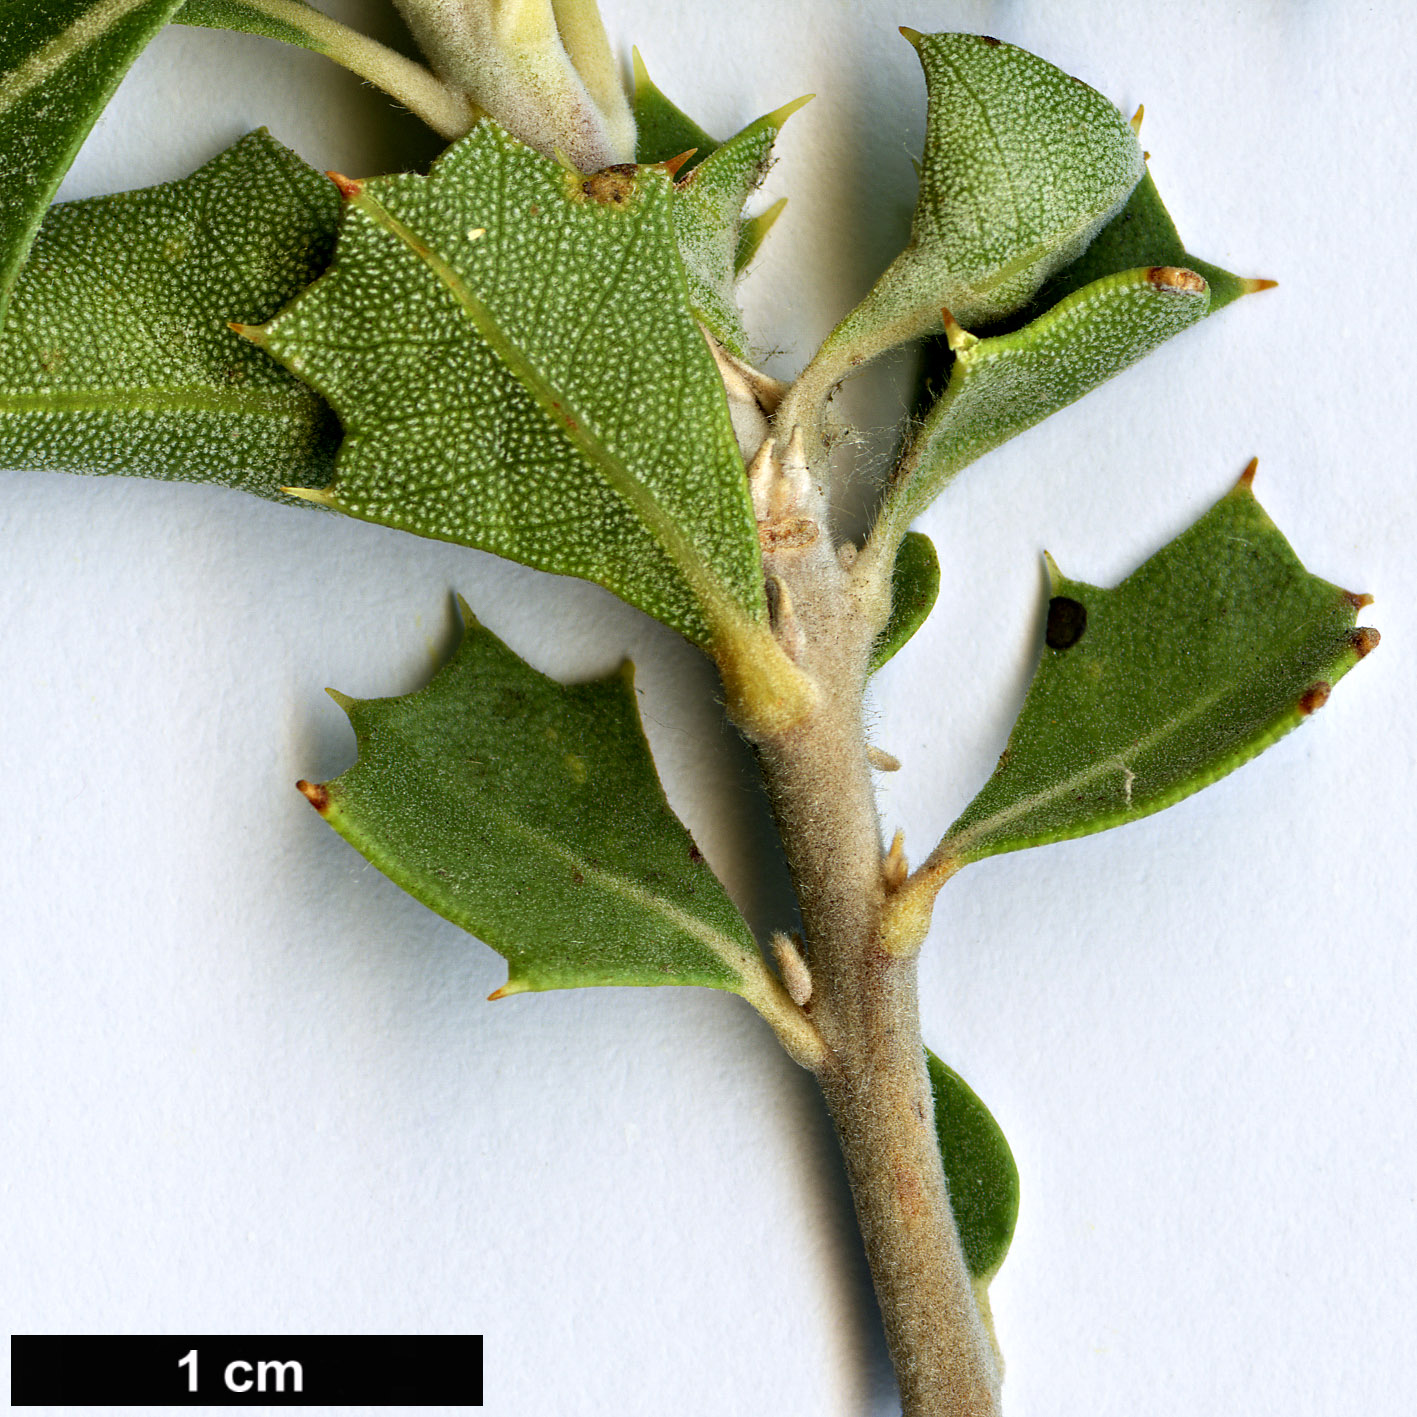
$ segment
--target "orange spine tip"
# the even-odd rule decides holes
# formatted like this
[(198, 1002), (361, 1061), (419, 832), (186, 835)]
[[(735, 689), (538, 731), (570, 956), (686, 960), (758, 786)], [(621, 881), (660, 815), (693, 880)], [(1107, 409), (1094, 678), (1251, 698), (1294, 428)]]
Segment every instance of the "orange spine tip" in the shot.
[(1241, 281), (1244, 294), (1251, 294), (1270, 289), (1276, 288), (1279, 283), (1273, 279), (1253, 278), (1248, 278)]
[(303, 794), (315, 809), (323, 815), (328, 810), (330, 798), (326, 787), (320, 784), (313, 784), (301, 778), (296, 784), (297, 789)]
[(336, 186), (345, 201), (351, 201), (357, 198), (362, 191), (363, 183), (357, 180), (349, 178), (337, 172), (327, 170), (326, 175)]
[(1258, 458), (1253, 456), (1240, 476), (1238, 485), (1248, 489), (1252, 487), (1258, 467)]
[(509, 986), (505, 985), (487, 996), (488, 1001), (497, 1001), (509, 995)]
[(1343, 592), (1349, 603), (1355, 611), (1368, 607), (1374, 603), (1374, 599), (1371, 594), (1365, 593)]
[(684, 165), (699, 150), (695, 147), (687, 150), (671, 158), (664, 160), (657, 165), (668, 172), (671, 176), (675, 176)]
[(228, 322), (228, 329), (243, 339), (258, 345), (262, 342), (264, 335), (264, 326), (249, 325), (239, 322)]
[(1139, 135), (1144, 117), (1144, 104), (1139, 104), (1135, 112), (1129, 121), (1129, 124), (1134, 134)]
[(919, 31), (907, 26), (900, 26), (899, 31), (910, 43), (918, 48), (925, 36)]

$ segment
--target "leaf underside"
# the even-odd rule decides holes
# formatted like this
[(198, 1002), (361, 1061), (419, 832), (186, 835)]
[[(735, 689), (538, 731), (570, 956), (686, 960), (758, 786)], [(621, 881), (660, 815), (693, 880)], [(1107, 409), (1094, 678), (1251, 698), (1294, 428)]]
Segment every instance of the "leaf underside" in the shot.
[(88, 132), (136, 57), (182, 4), (181, 0), (0, 0), (0, 326), (4, 321), (11, 292), (32, 241), (57, 188)]
[(1080, 289), (1018, 331), (981, 340), (964, 339), (951, 364), (949, 380), (917, 434), (886, 501), (889, 515), (900, 526), (914, 520), (963, 467), (1083, 396), (1203, 317), (1209, 308), (1209, 289), (1189, 272), (1164, 266), (1114, 274)]
[(940, 584), (940, 567), (933, 543), (923, 533), (907, 532), (897, 553), (892, 578), (890, 618), (873, 646), (868, 672), (873, 674), (892, 658), (913, 636), (931, 612), (937, 598)]
[(1333, 684), (1377, 643), (1376, 631), (1354, 628), (1357, 609), (1367, 601), (1309, 574), (1250, 492), (1248, 475), (1204, 517), (1112, 590), (1055, 577), (1043, 655), (1016, 725), (993, 776), (949, 831), (936, 855), (960, 862), (1095, 832), (1146, 816), (1221, 778), (1303, 721), (1324, 703)]
[(320, 273), (332, 253), (340, 201), (331, 183), (262, 131), (248, 136), (184, 180), (140, 191), (55, 206), (47, 217), (14, 293), (9, 324), (0, 344), (0, 465), (76, 472), (128, 474), (230, 485), (276, 499), (282, 486), (322, 487), (331, 478), (339, 426), (319, 395), (228, 328), (228, 321), (264, 321)]
[(358, 702), (337, 695), (355, 730), (359, 756), (353, 768), (321, 787), (301, 786), (328, 822), (379, 869), (430, 908), (484, 941), (508, 960), (509, 978), (501, 994), (592, 985), (700, 985), (735, 991), (756, 948), (746, 926), (664, 798), (639, 721), (630, 667), (594, 682), (566, 686), (537, 673), (474, 620), (464, 604), (464, 635), (451, 660), (420, 693)]
[[(308, 31), (274, 17), (256, 6), (240, 0), (186, 0), (173, 19), (177, 23), (197, 27), (224, 29), (252, 34), (307, 48), (322, 54), (327, 52), (325, 47), (316, 41)], [(303, 0), (293, 0), (298, 7), (315, 11)]]
[(333, 483), (320, 500), (355, 517), (481, 548), (542, 569), (596, 581), (703, 645), (728, 621), (762, 621), (766, 612), (756, 526), (720, 377), (692, 314), (672, 227), (673, 188), (663, 169), (612, 170), (584, 179), (543, 158), (485, 120), (438, 161), (427, 179), (410, 173), (366, 182), (348, 204), (333, 267), (254, 338), (330, 400), (346, 429)]
[(926, 1057), (934, 1101), (935, 1122), (950, 1199), (967, 1267), (976, 1284), (987, 1285), (1002, 1264), (1012, 1240), (1019, 1208), (1019, 1176), (1012, 1152), (998, 1124), (966, 1082), (927, 1048)]

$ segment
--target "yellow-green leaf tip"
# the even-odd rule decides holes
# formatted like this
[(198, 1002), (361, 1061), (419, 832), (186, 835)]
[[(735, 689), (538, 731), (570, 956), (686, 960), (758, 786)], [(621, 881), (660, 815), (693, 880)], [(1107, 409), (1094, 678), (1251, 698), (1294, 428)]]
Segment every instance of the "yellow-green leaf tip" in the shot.
[(774, 127), (781, 128), (790, 117), (813, 100), (816, 94), (807, 94), (796, 99), (765, 115), (765, 122)]

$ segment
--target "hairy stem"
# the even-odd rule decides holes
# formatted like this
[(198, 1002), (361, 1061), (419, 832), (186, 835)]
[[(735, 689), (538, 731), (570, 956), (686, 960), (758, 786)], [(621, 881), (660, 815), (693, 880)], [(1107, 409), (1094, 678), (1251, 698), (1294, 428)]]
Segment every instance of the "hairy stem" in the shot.
[[(825, 1046), (815, 1069), (839, 1137), (906, 1417), (997, 1417), (999, 1376), (992, 1346), (975, 1301), (948, 1198), (919, 1026), (913, 949), (901, 953), (890, 925), (889, 895), (862, 719), (863, 684), (880, 611), (858, 588), (849, 563), (833, 550), (819, 489), (802, 462), (802, 438), (795, 437), (781, 461), (770, 446), (753, 466), (754, 489), (778, 636), (818, 687), (818, 700), (809, 716), (778, 734), (754, 736), (793, 877), (802, 915), (811, 990), (805, 1007)], [(803, 522), (814, 524), (818, 535), (804, 542)]]

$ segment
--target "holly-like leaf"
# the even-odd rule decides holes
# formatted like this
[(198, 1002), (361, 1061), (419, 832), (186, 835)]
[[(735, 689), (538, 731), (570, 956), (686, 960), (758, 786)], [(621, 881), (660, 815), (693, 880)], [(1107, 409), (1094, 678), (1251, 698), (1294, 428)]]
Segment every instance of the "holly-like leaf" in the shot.
[(905, 645), (929, 615), (937, 599), (940, 582), (940, 569), (937, 555), (930, 539), (919, 532), (907, 532), (897, 553), (892, 576), (890, 618), (873, 646), (868, 673), (875, 673)]
[(977, 1287), (986, 1287), (1004, 1261), (1013, 1236), (1019, 1207), (1019, 1176), (1012, 1152), (998, 1124), (967, 1083), (927, 1048), (926, 1059), (933, 1095), (936, 1127), (952, 1207), (967, 1267)]
[(1015, 727), (993, 776), (948, 833), (932, 859), (938, 865), (954, 864), (1119, 826), (1166, 807), (1225, 775), (1302, 722), (1327, 700), (1333, 684), (1379, 641), (1375, 630), (1354, 628), (1357, 609), (1369, 602), (1308, 573), (1250, 490), (1253, 464), (1239, 484), (1204, 517), (1112, 590), (1054, 576), (1042, 659)]
[(1096, 91), (1028, 52), (981, 35), (925, 34), (904, 30), (921, 57), (929, 93), (926, 139), (910, 243), (862, 302), (835, 330), (818, 357), (833, 380), (853, 366), (898, 344), (938, 329), (941, 307), (966, 327), (998, 319), (1026, 304), (1050, 274), (1076, 260), (1127, 199), (1146, 169), (1134, 131), (1116, 108)]
[(882, 511), (880, 534), (894, 539), (915, 519), (964, 466), (1076, 400), (1201, 318), (1209, 308), (1209, 288), (1198, 275), (1178, 268), (1153, 267), (1106, 277), (1072, 294), (1019, 331), (979, 340), (950, 321), (949, 336), (954, 353), (949, 380), (894, 474)]
[(334, 263), (326, 275), (253, 338), (331, 400), (346, 430), (332, 485), (313, 499), (356, 517), (482, 548), (542, 569), (593, 579), (707, 647), (742, 624), (762, 625), (767, 617), (756, 525), (721, 379), (691, 310), (672, 225), (673, 186), (663, 168), (612, 168), (588, 178), (569, 172), (485, 121), (440, 159), (427, 178), (409, 173), (348, 186), (348, 206)]
[[(747, 340), (734, 291), (740, 264), (744, 207), (770, 165), (772, 147), (785, 120), (810, 100), (804, 97), (760, 118), (718, 147), (677, 184), (674, 214), (675, 233), (684, 263), (694, 313), (715, 338), (739, 358), (748, 359)], [(766, 226), (749, 237), (753, 251), (766, 234)]]
[(10, 293), (46, 209), (86, 135), (136, 57), (184, 0), (0, 0), (0, 325), (4, 321)]
[(76, 472), (131, 474), (238, 486), (260, 495), (279, 498), (281, 486), (321, 487), (330, 480), (339, 435), (337, 422), (319, 395), (227, 327), (230, 320), (262, 321), (320, 274), (333, 250), (340, 201), (333, 185), (263, 131), (248, 136), (186, 179), (154, 188), (56, 206), (46, 219), (15, 290), (9, 324), (0, 344), (0, 465)]
[(1209, 313), (1213, 313), (1246, 294), (1269, 288), (1274, 282), (1240, 277), (1188, 254), (1151, 176), (1147, 171), (1118, 215), (1103, 229), (1079, 259), (1060, 271), (1040, 290), (1030, 309), (1040, 314), (1078, 290), (1108, 276), (1146, 266), (1183, 268), (1199, 274), (1210, 287)]
[(668, 99), (651, 80), (639, 49), (633, 49), (633, 111), (636, 127), (636, 161), (644, 165), (661, 163), (691, 151), (691, 155), (679, 172), (686, 173), (717, 149), (719, 143)]
[(464, 635), (454, 656), (425, 689), (405, 697), (358, 701), (336, 695), (355, 728), (359, 757), (354, 767), (326, 785), (300, 784), (302, 791), (336, 830), (400, 887), (507, 957), (509, 978), (497, 995), (589, 985), (701, 985), (749, 994), (765, 972), (748, 928), (665, 800), (640, 726), (630, 665), (602, 680), (565, 686), (534, 671), (477, 622), (462, 602)]

